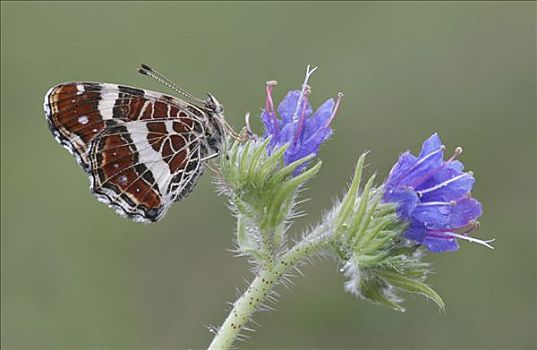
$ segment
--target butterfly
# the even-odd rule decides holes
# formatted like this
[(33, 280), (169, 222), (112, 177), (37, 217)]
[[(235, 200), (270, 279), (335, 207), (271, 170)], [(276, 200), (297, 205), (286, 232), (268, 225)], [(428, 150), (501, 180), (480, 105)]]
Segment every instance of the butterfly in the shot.
[(45, 94), (44, 107), (47, 123), (55, 139), (73, 155), (78, 163), (89, 176), (91, 191), (97, 199), (112, 208), (120, 215), (139, 222), (155, 222), (162, 218), (173, 202), (183, 199), (190, 193), (203, 171), (207, 161), (218, 156), (222, 151), (227, 131), (233, 131), (223, 116), (223, 107), (211, 93), (206, 100), (199, 99), (186, 92), (154, 69), (142, 64), (138, 72), (156, 79), (187, 98), (190, 102), (165, 94), (116, 84), (88, 82), (69, 82), (54, 86)]

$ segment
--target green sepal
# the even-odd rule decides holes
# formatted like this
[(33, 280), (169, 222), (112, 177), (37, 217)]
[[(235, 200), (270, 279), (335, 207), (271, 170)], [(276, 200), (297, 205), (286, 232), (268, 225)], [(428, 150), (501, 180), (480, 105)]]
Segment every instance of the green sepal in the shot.
[(320, 161), (298, 174), (295, 174), (297, 168), (313, 160), (313, 154), (285, 166), (283, 157), (288, 145), (274, 149), (269, 156), (267, 149), (270, 143), (270, 138), (260, 141), (250, 140), (244, 143), (235, 142), (229, 149), (229, 154), (220, 158), (220, 166), (222, 177), (222, 190), (230, 199), (231, 206), (238, 218), (237, 231), (237, 248), (239, 252), (253, 256), (258, 260), (269, 259), (285, 241), (284, 237), (286, 229), (296, 206), (297, 195), (304, 183), (313, 178), (321, 166)]
[(399, 273), (393, 271), (389, 271), (385, 270), (379, 272), (379, 276), (385, 279), (387, 282), (395, 287), (405, 291), (409, 293), (415, 293), (420, 294), (430, 299), (437, 304), (437, 305), (441, 310), (445, 310), (445, 305), (441, 297), (430, 287), (426, 284), (416, 279), (410, 278), (403, 275)]
[(371, 302), (384, 305), (398, 311), (403, 311), (401, 292), (423, 295), (432, 300), (443, 310), (444, 304), (440, 296), (424, 282), (430, 270), (430, 265), (422, 261), (422, 257), (417, 246), (408, 246), (409, 242), (402, 236), (407, 228), (407, 223), (399, 218), (396, 211), (396, 204), (383, 202), (384, 187), (374, 187), (375, 175), (371, 176), (361, 190), (360, 186), (361, 180), (356, 176), (362, 176), (362, 172), (365, 155), (361, 156), (355, 170), (355, 175), (346, 194), (340, 204), (336, 205), (332, 211), (333, 225), (335, 233), (330, 245), (336, 255), (345, 267), (343, 271), (348, 279), (345, 285), (347, 290)]

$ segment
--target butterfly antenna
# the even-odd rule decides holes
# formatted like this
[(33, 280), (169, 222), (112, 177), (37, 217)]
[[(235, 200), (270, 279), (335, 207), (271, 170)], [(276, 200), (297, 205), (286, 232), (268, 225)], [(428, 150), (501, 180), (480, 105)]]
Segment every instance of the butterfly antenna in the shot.
[(201, 103), (205, 103), (205, 101), (198, 98), (194, 96), (189, 93), (184, 89), (180, 87), (176, 84), (157, 71), (153, 68), (145, 64), (141, 64), (139, 68), (138, 67), (138, 72), (142, 74), (153, 78), (165, 85), (176, 92), (194, 101)]

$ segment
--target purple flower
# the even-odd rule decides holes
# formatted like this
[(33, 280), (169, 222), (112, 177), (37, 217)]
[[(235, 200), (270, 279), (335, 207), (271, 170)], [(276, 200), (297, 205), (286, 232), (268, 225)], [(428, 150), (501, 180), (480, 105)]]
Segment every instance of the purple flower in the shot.
[[(272, 137), (268, 147), (269, 154), (277, 147), (289, 144), (284, 156), (284, 164), (287, 165), (312, 154), (316, 155), (321, 144), (331, 136), (332, 132), (330, 124), (336, 114), (342, 95), (338, 94), (338, 100), (330, 99), (323, 103), (314, 114), (307, 97), (311, 92), (307, 82), (311, 74), (316, 68), (311, 69), (308, 68), (302, 90), (290, 91), (279, 105), (277, 115), (272, 98), (272, 90), (276, 83), (272, 81), (267, 82), (266, 93), (266, 106), (261, 116), (265, 127), (264, 138)], [(307, 166), (304, 164), (295, 171), (295, 176)]]
[(444, 162), (443, 157), (444, 147), (436, 133), (423, 143), (421, 153), (417, 157), (408, 152), (403, 153), (392, 169), (385, 184), (384, 202), (398, 202), (398, 215), (409, 222), (409, 227), (405, 233), (405, 237), (424, 245), (432, 252), (456, 251), (459, 247), (457, 239), (462, 239), (482, 244), (492, 248), (488, 243), (492, 241), (483, 241), (467, 235), (479, 227), (477, 219), (483, 213), (480, 202), (471, 197), (471, 190), (475, 181), (472, 172), (464, 172), (462, 163), (454, 159), (463, 152), (461, 147), (457, 148), (452, 156)]

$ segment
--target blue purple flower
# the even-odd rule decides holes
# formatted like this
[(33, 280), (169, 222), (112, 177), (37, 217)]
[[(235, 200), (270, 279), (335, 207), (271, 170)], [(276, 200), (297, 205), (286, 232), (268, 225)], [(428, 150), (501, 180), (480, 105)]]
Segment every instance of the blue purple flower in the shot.
[[(277, 114), (274, 106), (272, 95), (272, 90), (276, 83), (272, 81), (267, 83), (266, 92), (266, 105), (261, 117), (265, 127), (264, 138), (271, 137), (268, 147), (269, 154), (276, 148), (287, 144), (289, 145), (284, 154), (284, 165), (289, 164), (312, 154), (316, 155), (321, 144), (329, 138), (332, 133), (330, 126), (338, 108), (342, 94), (338, 95), (337, 101), (330, 99), (325, 102), (314, 112), (308, 100), (311, 91), (307, 83), (310, 75), (314, 72), (316, 68), (310, 70), (308, 65), (306, 77), (301, 90), (289, 91), (279, 105)], [(296, 170), (295, 174), (300, 173), (307, 164), (304, 164)]]
[(477, 219), (483, 213), (480, 202), (471, 197), (471, 190), (475, 181), (472, 172), (463, 172), (463, 163), (454, 159), (463, 151), (459, 147), (447, 161), (443, 160), (444, 147), (436, 133), (423, 143), (421, 152), (417, 157), (408, 152), (403, 153), (392, 169), (385, 184), (384, 201), (398, 203), (398, 215), (408, 221), (410, 225), (404, 235), (408, 238), (426, 246), (428, 250), (435, 252), (454, 251), (460, 248), (456, 239), (462, 239), (482, 244), (492, 248), (488, 243), (492, 241), (484, 241), (468, 236), (471, 232), (475, 231), (479, 226)]

